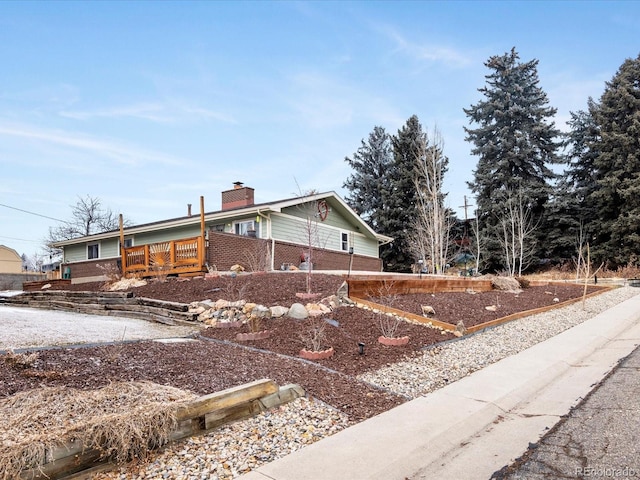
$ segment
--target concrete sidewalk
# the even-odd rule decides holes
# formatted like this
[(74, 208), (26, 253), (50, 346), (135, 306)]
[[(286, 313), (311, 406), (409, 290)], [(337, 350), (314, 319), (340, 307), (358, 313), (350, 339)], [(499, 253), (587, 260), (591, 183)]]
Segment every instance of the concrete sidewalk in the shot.
[[(449, 479), (489, 479), (493, 473), (523, 454), (531, 443), (535, 443), (599, 383), (621, 359), (630, 354), (640, 342), (640, 296), (636, 296), (575, 327), (518, 354), (504, 359), (446, 387), (381, 414), (240, 477), (244, 480), (364, 479), (397, 480), (434, 478)], [(631, 379), (639, 385), (640, 379), (637, 375)]]

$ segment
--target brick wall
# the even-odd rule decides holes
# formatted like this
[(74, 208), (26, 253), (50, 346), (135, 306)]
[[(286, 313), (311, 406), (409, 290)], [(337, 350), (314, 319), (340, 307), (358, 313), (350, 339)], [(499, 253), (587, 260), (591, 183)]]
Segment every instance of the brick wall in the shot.
[[(312, 251), (312, 262), (314, 270), (348, 270), (350, 261), (348, 253), (314, 248)], [(275, 241), (274, 268), (279, 269), (282, 264), (287, 263), (297, 266), (300, 264), (302, 254), (306, 252), (306, 248), (301, 245), (279, 241)], [(357, 255), (354, 254), (351, 270), (382, 271), (382, 262), (380, 259)]]
[(270, 249), (271, 241), (263, 239), (254, 238), (227, 233), (217, 232), (209, 230), (209, 246), (207, 254), (207, 260), (209, 265), (213, 266), (220, 271), (225, 271), (235, 264), (241, 264), (247, 271), (258, 270), (266, 270), (270, 262)]
[(105, 275), (105, 270), (104, 270), (98, 266), (101, 266), (107, 269), (116, 269), (120, 272), (120, 259), (104, 259), (100, 260), (90, 260), (85, 262), (81, 262), (68, 264), (63, 264), (60, 269), (63, 273), (66, 267), (71, 268), (71, 280), (89, 277), (99, 277)]
[[(270, 266), (271, 240), (251, 238), (228, 233), (209, 231), (209, 240), (208, 262), (220, 271), (228, 270), (232, 265), (238, 263), (245, 267), (248, 271), (265, 269)], [(313, 249), (312, 258), (314, 270), (349, 270), (349, 255), (346, 253), (320, 249)], [(279, 270), (282, 264), (300, 265), (301, 257), (305, 250), (304, 246), (288, 242), (276, 241), (274, 255), (274, 268)], [(353, 255), (352, 270), (377, 271), (382, 271), (382, 263), (380, 259), (357, 255)], [(251, 268), (255, 266), (259, 268)]]

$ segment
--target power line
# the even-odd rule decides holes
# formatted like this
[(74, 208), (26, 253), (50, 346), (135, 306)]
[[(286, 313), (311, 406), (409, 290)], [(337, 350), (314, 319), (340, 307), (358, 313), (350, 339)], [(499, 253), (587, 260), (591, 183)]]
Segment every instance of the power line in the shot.
[(8, 239), (13, 240), (29, 242), (34, 243), (42, 243), (39, 241), (31, 240), (27, 239), (12, 237), (4, 236), (0, 236), (0, 238)]
[(0, 206), (18, 211), (32, 215), (64, 223), (70, 223), (70, 222), (52, 217), (33, 212), (22, 209), (15, 207), (3, 204), (0, 204)]

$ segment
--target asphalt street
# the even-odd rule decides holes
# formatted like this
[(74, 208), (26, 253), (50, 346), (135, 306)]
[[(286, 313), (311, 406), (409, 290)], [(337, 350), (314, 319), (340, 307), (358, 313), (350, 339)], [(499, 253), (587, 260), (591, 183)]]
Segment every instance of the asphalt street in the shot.
[(523, 479), (540, 480), (554, 478), (640, 478), (640, 347), (638, 347), (592, 390), (588, 396), (579, 404), (517, 462), (508, 469), (512, 472), (505, 475), (497, 474), (493, 477), (508, 480)]

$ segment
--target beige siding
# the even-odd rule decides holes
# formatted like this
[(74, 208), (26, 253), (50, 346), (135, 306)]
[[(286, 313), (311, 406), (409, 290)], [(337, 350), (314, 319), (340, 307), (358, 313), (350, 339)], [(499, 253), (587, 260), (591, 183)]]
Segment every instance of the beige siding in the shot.
[(0, 273), (22, 273), (22, 260), (15, 250), (9, 248), (4, 246), (0, 246)]

